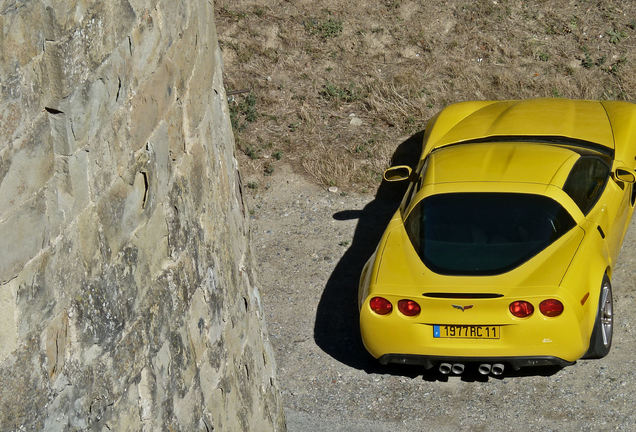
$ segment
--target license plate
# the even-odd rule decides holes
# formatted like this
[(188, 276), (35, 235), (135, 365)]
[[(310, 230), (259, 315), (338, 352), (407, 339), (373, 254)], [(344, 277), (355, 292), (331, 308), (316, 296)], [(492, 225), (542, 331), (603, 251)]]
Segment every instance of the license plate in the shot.
[(500, 326), (488, 325), (433, 325), (434, 333), (434, 338), (456, 338), (479, 339), (500, 339)]

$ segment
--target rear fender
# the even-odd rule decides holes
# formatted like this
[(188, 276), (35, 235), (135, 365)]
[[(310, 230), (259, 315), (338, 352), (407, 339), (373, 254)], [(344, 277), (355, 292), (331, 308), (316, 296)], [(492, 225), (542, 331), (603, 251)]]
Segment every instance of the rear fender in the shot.
[(597, 311), (601, 285), (605, 273), (611, 278), (611, 268), (607, 243), (599, 234), (596, 222), (590, 221), (584, 227), (586, 234), (580, 245), (578, 250), (561, 283), (562, 287), (571, 292), (577, 301), (574, 306), (579, 317), (580, 327), (582, 335), (591, 335)]
[(359, 310), (362, 306), (362, 304), (372, 291), (376, 283), (378, 271), (382, 258), (388, 237), (397, 224), (402, 224), (400, 209), (394, 213), (394, 214), (389, 224), (385, 230), (373, 255), (368, 259), (361, 272), (358, 290), (358, 304)]
[(611, 125), (614, 138), (615, 155), (615, 159), (623, 162), (632, 169), (636, 168), (636, 104), (620, 101), (603, 101), (602, 104), (606, 112)]
[(363, 268), (360, 278), (358, 293), (358, 311), (362, 306), (364, 300), (368, 295), (371, 276), (372, 270), (373, 265), (376, 258), (377, 250), (367, 261)]

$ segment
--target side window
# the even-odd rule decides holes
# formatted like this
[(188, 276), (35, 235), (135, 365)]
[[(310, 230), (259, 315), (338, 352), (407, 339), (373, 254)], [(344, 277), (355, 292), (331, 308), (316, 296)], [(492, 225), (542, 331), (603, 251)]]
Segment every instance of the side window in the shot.
[(422, 185), (423, 181), (423, 176), (426, 170), (426, 167), (428, 163), (428, 157), (424, 160), (419, 162), (415, 172), (417, 173), (417, 180), (412, 181), (408, 188), (406, 193), (401, 204), (401, 210), (403, 213), (410, 204), (417, 193), (420, 189)]
[(588, 214), (599, 198), (609, 178), (610, 168), (602, 159), (592, 156), (581, 156), (574, 165), (562, 189), (573, 199), (584, 214)]
[(414, 207), (405, 222), (405, 228), (408, 235), (414, 247), (418, 254), (420, 254), (420, 229), (424, 222), (421, 219), (421, 212), (423, 205), (420, 203)]
[(415, 181), (411, 181), (404, 196), (400, 205), (400, 209), (403, 214), (408, 206), (412, 199), (412, 197), (417, 191), (417, 182)]

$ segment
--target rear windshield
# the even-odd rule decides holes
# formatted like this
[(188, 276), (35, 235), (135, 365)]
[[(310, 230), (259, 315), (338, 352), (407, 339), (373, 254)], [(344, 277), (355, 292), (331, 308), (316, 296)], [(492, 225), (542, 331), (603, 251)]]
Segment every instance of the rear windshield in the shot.
[(506, 193), (450, 193), (430, 196), (420, 201), (410, 213), (405, 223), (406, 230), (415, 249), (426, 266), (436, 273), (454, 275), (490, 275), (503, 273), (516, 267), (534, 256), (575, 226), (574, 220), (564, 208), (554, 200), (541, 195)]

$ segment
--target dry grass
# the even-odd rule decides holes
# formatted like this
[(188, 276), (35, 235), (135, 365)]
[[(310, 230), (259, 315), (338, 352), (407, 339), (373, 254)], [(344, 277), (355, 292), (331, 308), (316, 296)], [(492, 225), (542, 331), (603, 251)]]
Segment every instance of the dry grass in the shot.
[(231, 105), (244, 174), (253, 184), (262, 183), (277, 164), (287, 162), (325, 186), (334, 185), (347, 189), (362, 190), (377, 186), (380, 174), (399, 142), (423, 128), (428, 118), (449, 103), (463, 100), (556, 97), (635, 100), (636, 96), (636, 2), (600, 0), (592, 1), (539, 0), (529, 1), (449, 1), (381, 0), (370, 2), (334, 0), (215, 0), (217, 26), (225, 63), (225, 82), (228, 90), (250, 89), (250, 93), (234, 95)]

